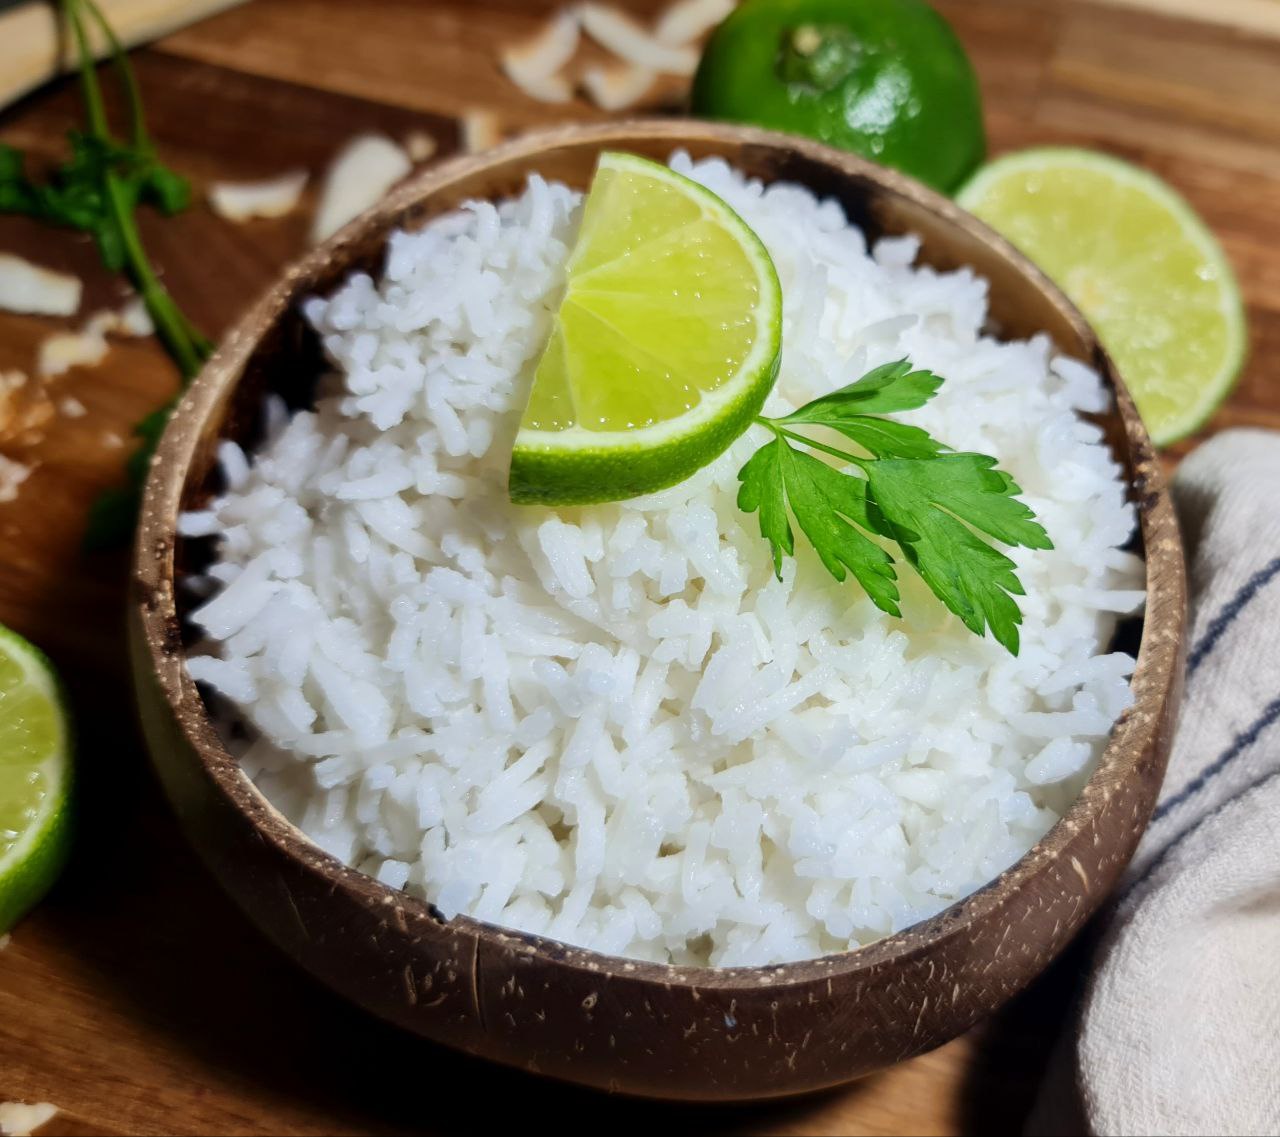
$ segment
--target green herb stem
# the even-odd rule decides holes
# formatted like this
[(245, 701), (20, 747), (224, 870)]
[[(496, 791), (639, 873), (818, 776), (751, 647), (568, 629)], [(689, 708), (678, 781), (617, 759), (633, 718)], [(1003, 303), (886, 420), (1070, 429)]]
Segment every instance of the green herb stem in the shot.
[(191, 326), (157, 276), (143, 248), (133, 212), (120, 181), (110, 172), (105, 179), (109, 204), (123, 242), (129, 275), (142, 298), (162, 341), (177, 363), (184, 381), (188, 381), (196, 375), (208, 354), (207, 341), (193, 341)]
[(776, 421), (763, 416), (757, 416), (755, 420), (757, 424), (767, 427), (776, 435), (818, 450), (857, 466), (865, 472), (869, 463), (869, 459), (851, 454), (803, 435), (798, 434), (779, 425)]
[(80, 15), (78, 0), (65, 0), (64, 9), (76, 41), (80, 79), (91, 135), (105, 142), (110, 140), (110, 134), (101, 89), (97, 80), (93, 56)]
[(144, 148), (150, 146), (140, 88), (126, 51), (95, 0), (67, 0), (68, 8), (81, 4), (92, 17), (99, 28), (111, 52), (113, 61), (125, 92), (129, 108), (132, 140), (135, 147)]

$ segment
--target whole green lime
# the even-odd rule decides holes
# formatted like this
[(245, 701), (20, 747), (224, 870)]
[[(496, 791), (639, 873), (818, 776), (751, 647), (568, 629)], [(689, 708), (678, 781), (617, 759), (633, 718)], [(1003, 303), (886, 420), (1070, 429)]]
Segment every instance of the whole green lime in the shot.
[(958, 187), (984, 158), (985, 142), (980, 95), (972, 66), (945, 19), (922, 0), (746, 0), (718, 28), (707, 45), (693, 85), (692, 110), (697, 116), (739, 122), (804, 135), (903, 171), (946, 193)]

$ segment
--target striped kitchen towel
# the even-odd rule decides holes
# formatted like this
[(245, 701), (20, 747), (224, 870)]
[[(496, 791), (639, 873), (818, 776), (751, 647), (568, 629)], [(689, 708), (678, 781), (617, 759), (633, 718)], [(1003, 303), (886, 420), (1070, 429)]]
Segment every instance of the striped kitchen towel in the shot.
[(1192, 615), (1186, 694), (1161, 800), (1102, 930), (1073, 1033), (1063, 1042), (1028, 1130), (1039, 1134), (1280, 1134), (1280, 433), (1236, 430), (1219, 435), (1184, 461), (1173, 488), (1190, 558)]

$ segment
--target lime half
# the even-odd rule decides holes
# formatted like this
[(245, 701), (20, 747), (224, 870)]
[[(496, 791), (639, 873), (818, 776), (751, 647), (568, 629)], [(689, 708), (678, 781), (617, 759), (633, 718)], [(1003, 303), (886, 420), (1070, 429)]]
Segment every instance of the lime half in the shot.
[(720, 455), (758, 414), (777, 375), (781, 345), (782, 293), (772, 260), (760, 240), (725, 202), (703, 187), (663, 166), (627, 154), (604, 153), (585, 204), (580, 234), (567, 266), (567, 290), (535, 376), (512, 456), (509, 493), (513, 502), (567, 505), (626, 499), (676, 484)]
[(69, 802), (71, 783), (70, 733), (68, 717), (55, 672), (41, 652), (13, 633), (0, 626), (0, 933), (5, 931), (45, 894), (64, 864), (70, 847)]
[(1087, 315), (1114, 359), (1156, 444), (1164, 446), (1198, 430), (1228, 394), (1242, 368), (1247, 346), (1245, 317), (1236, 280), (1220, 245), (1191, 207), (1169, 186), (1151, 173), (1108, 155), (1076, 149), (1044, 148), (1013, 154), (985, 166), (959, 193), (958, 202), (994, 227), (1038, 264)]

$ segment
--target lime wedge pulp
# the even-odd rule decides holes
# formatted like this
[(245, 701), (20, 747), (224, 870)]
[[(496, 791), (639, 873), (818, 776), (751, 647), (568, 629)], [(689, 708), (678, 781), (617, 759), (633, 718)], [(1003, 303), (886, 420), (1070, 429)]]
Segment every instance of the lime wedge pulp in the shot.
[(68, 805), (71, 785), (70, 731), (65, 705), (55, 673), (46, 658), (29, 643), (0, 626), (0, 934), (10, 928), (50, 887), (65, 862), (70, 840)]
[(512, 455), (509, 493), (513, 502), (567, 505), (626, 499), (676, 484), (719, 456), (759, 413), (776, 377), (781, 347), (782, 292), (771, 258), (758, 238), (721, 198), (669, 168), (628, 154), (604, 153), (587, 198), (578, 239), (568, 263), (566, 292), (536, 374)]
[(1236, 281), (1220, 245), (1187, 203), (1161, 179), (1118, 158), (1082, 149), (1040, 148), (1009, 155), (983, 168), (958, 194), (958, 202), (999, 231), (1049, 275), (1089, 318), (1117, 365), (1156, 444), (1166, 445), (1196, 431), (1229, 393), (1242, 367), (1247, 345), (1245, 317)]

